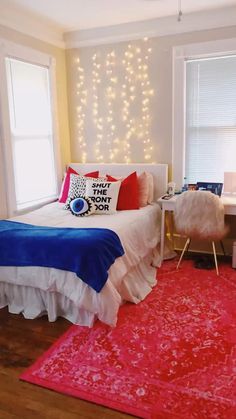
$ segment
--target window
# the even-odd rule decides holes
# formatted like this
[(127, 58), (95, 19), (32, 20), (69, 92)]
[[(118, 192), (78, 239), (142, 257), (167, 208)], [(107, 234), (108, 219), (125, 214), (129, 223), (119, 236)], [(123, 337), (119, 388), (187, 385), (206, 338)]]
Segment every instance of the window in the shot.
[(172, 147), (173, 179), (176, 183), (177, 187), (181, 188), (185, 175), (190, 184), (199, 181), (222, 182), (224, 178), (224, 172), (236, 172), (236, 47), (236, 38), (222, 40), (183, 45), (173, 48), (173, 138)]
[(48, 69), (44, 67), (10, 58), (6, 58), (7, 76), (9, 97), (10, 119), (12, 148), (17, 209), (21, 209), (33, 204), (36, 204), (49, 198), (53, 198), (57, 193), (53, 150), (52, 129), (51, 112)]
[(198, 181), (223, 182), (225, 170), (226, 172), (236, 171), (236, 56), (224, 56), (222, 57), (206, 58), (198, 60), (186, 60), (186, 124), (185, 139), (186, 143), (185, 162), (185, 173), (189, 183), (195, 183)]
[(9, 215), (51, 201), (57, 197), (58, 183), (57, 147), (55, 141), (55, 122), (53, 118), (52, 88), (51, 84), (52, 76), (51, 60), (49, 56), (8, 43), (1, 57), (2, 93), (1, 98), (3, 113), (3, 133), (5, 149), (5, 164)]

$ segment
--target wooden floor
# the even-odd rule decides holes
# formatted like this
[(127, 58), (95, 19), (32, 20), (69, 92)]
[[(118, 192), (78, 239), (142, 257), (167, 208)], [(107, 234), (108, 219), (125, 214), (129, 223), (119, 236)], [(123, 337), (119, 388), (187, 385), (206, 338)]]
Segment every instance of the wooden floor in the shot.
[(48, 418), (52, 419), (83, 418), (111, 419), (127, 419), (132, 417), (79, 399), (64, 395), (23, 382), (19, 381), (19, 375), (29, 366), (65, 331), (70, 327), (70, 323), (63, 319), (59, 319), (53, 323), (49, 323), (46, 317), (33, 320), (26, 320), (20, 315), (13, 315), (8, 313), (7, 309), (0, 309), (0, 419), (17, 418), (26, 419)]

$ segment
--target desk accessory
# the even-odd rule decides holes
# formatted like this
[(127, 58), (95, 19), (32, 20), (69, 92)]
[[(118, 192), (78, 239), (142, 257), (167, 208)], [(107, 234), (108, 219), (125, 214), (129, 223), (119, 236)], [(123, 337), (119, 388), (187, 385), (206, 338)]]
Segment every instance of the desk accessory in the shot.
[(174, 182), (170, 182), (168, 183), (167, 194), (173, 196), (175, 193), (175, 188), (176, 184)]
[(226, 194), (236, 194), (236, 172), (224, 172), (224, 189), (223, 193)]
[(170, 195), (168, 194), (163, 196), (162, 195), (162, 199), (167, 200), (171, 199), (174, 195)]
[(223, 185), (223, 183), (213, 182), (197, 182), (196, 187), (197, 185), (196, 189), (199, 190), (205, 191), (209, 191), (219, 196), (221, 196)]

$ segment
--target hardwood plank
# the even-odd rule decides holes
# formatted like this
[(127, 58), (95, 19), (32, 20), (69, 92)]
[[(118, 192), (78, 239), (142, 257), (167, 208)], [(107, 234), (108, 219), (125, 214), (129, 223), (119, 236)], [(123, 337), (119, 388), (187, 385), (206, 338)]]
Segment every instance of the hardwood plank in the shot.
[(15, 315), (9, 314), (6, 308), (0, 310), (0, 419), (20, 418), (25, 419), (76, 419), (80, 418), (89, 419), (93, 419), (97, 417), (100, 419), (129, 419), (131, 416), (91, 403), (30, 384), (19, 380), (19, 375), (29, 366), (60, 336), (72, 325), (67, 321), (63, 319), (59, 319), (53, 323), (49, 323), (46, 317), (33, 320), (26, 320), (20, 315)]
[(20, 417), (13, 414), (11, 414), (7, 412), (0, 409), (0, 418), (9, 419), (19, 418)]

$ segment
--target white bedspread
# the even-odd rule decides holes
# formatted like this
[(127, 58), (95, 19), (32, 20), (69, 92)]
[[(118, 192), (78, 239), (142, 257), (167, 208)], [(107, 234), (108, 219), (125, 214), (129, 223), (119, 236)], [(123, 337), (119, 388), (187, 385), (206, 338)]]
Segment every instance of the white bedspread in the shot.
[(75, 217), (70, 212), (64, 209), (64, 205), (56, 202), (24, 215), (12, 218), (11, 220), (37, 225), (61, 227), (87, 228), (91, 227), (109, 228), (117, 233), (125, 250), (125, 254), (116, 260), (109, 270), (109, 276), (107, 282), (99, 294), (77, 277), (75, 273), (52, 268), (30, 267), (0, 267), (0, 307), (8, 306), (10, 312), (17, 313), (23, 312), (24, 316), (28, 318), (34, 318), (40, 315), (47, 313), (50, 321), (54, 321), (60, 315), (77, 324), (91, 326), (96, 318), (112, 326), (116, 324), (119, 307), (125, 299), (136, 303), (144, 299), (156, 282), (155, 276), (156, 272), (150, 263), (159, 264), (158, 256), (155, 252), (160, 236), (160, 208), (155, 203), (139, 210), (121, 211), (111, 215), (94, 215), (87, 217)]

